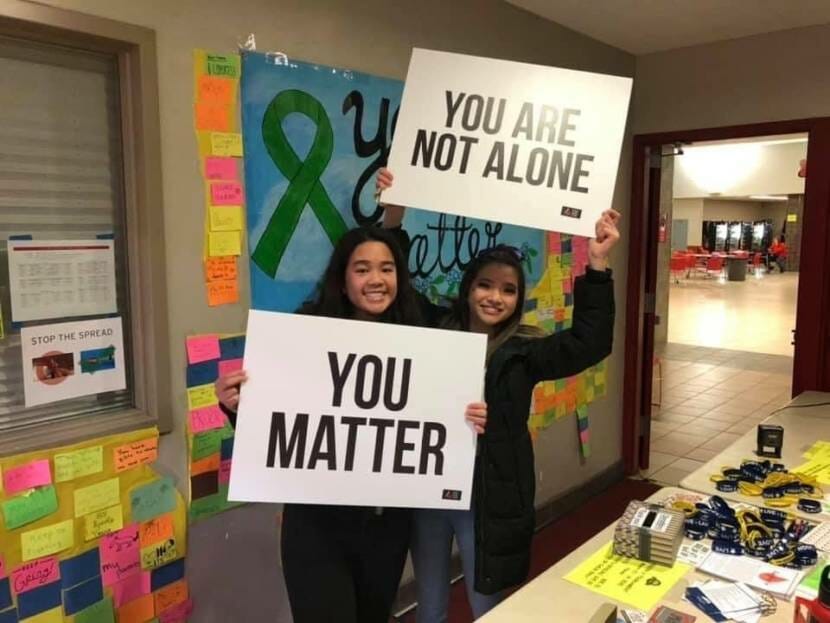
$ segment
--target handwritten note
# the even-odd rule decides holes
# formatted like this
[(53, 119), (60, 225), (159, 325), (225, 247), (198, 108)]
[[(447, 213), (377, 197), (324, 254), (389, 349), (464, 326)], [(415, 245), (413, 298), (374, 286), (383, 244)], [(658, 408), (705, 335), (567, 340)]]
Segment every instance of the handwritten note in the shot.
[(237, 161), (229, 157), (222, 157), (210, 156), (205, 159), (204, 166), (204, 177), (209, 180), (234, 181), (238, 179), (238, 174)]
[(191, 432), (198, 433), (217, 428), (222, 428), (225, 424), (226, 419), (224, 414), (217, 405), (197, 409), (189, 412), (189, 420)]
[(227, 304), (235, 303), (239, 301), (239, 288), (237, 279), (232, 279), (228, 280), (222, 280), (212, 281), (207, 283), (208, 301), (209, 306), (217, 306)]
[(243, 157), (242, 137), (241, 134), (237, 133), (212, 132), (210, 137), (211, 151), (211, 155), (226, 157)]
[(47, 516), (57, 511), (58, 507), (58, 502), (54, 485), (45, 487), (41, 487), (6, 501), (2, 505), (6, 530), (12, 530)]
[(26, 532), (21, 534), (21, 543), (22, 561), (28, 561), (57, 553), (70, 548), (74, 545), (74, 524), (72, 518), (64, 521)]
[(235, 359), (224, 360), (220, 361), (218, 365), (219, 375), (224, 376), (238, 370), (242, 370), (243, 360), (244, 359), (239, 358)]
[(188, 599), (164, 611), (159, 614), (159, 623), (183, 623), (192, 612), (193, 608), (192, 600)]
[(200, 75), (197, 80), (197, 99), (201, 102), (211, 102), (229, 107), (236, 101), (237, 81), (232, 79), (221, 77), (206, 75)]
[(238, 78), (240, 74), (240, 59), (239, 55), (225, 55), (208, 53), (206, 56), (206, 71), (208, 75), (215, 76), (219, 76), (229, 78)]
[(196, 130), (203, 131), (207, 131), (228, 132), (233, 129), (230, 115), (231, 110), (228, 106), (211, 102), (198, 102), (194, 104), (194, 114)]
[(143, 569), (154, 569), (174, 560), (178, 557), (175, 539), (170, 538), (150, 546), (141, 549), (141, 565)]
[(92, 605), (77, 613), (74, 618), (74, 623), (115, 623), (112, 598), (106, 597), (102, 600)]
[(229, 459), (227, 460), (222, 460), (220, 463), (218, 479), (218, 483), (221, 485), (224, 484), (228, 484), (230, 480), (231, 464), (231, 460)]
[(220, 429), (211, 430), (192, 436), (191, 459), (196, 461), (210, 455), (220, 452), (221, 448), (222, 440), (233, 435), (233, 429), (228, 425)]
[(155, 609), (159, 614), (188, 599), (189, 595), (188, 586), (186, 580), (180, 580), (162, 588), (155, 593)]
[(132, 516), (135, 521), (144, 522), (166, 513), (172, 512), (176, 506), (175, 486), (171, 478), (157, 479), (134, 489), (130, 493), (132, 512)]
[(121, 503), (110, 508), (104, 509), (88, 515), (84, 515), (85, 540), (88, 541), (95, 539), (105, 534), (122, 529), (123, 525), (123, 513)]
[(142, 523), (139, 528), (139, 534), (140, 548), (144, 548), (162, 541), (173, 538), (174, 534), (174, 527), (172, 515), (166, 514), (153, 519), (147, 522)]
[(210, 190), (211, 204), (217, 206), (237, 206), (242, 205), (244, 196), (241, 184), (237, 182), (214, 182), (210, 184)]
[(8, 468), (3, 472), (3, 483), (6, 494), (14, 494), (34, 487), (47, 485), (52, 483), (51, 471), (48, 459), (43, 459), (30, 462), (16, 467)]
[(220, 468), (220, 453), (215, 453), (197, 461), (191, 463), (191, 471), (190, 469), (191, 476), (195, 476), (212, 471), (218, 471)]
[(58, 561), (56, 557), (47, 557), (27, 563), (19, 567), (12, 572), (11, 583), (15, 594), (19, 595), (28, 591), (51, 583), (60, 580), (60, 569)]
[(241, 233), (237, 231), (231, 232), (209, 232), (208, 237), (208, 244), (209, 254), (211, 257), (220, 256), (239, 256), (241, 253)]
[(119, 582), (112, 585), (113, 596), (113, 600), (116, 607), (120, 607), (122, 605), (149, 593), (146, 588), (142, 572), (130, 576)]
[(140, 572), (140, 552), (139, 529), (138, 524), (133, 524), (116, 532), (102, 536), (100, 547), (101, 571), (104, 586), (112, 585)]
[(216, 395), (214, 385), (212, 384), (207, 384), (192, 387), (187, 389), (188, 408), (191, 411), (208, 407), (218, 404), (218, 399)]
[(74, 507), (75, 517), (79, 517), (116, 505), (120, 503), (120, 480), (116, 477), (93, 484), (86, 487), (75, 489), (74, 493), (75, 509)]
[(221, 358), (218, 334), (191, 336), (186, 338), (186, 347), (188, 359), (188, 363), (193, 364)]
[(154, 617), (154, 599), (152, 594), (148, 594), (129, 602), (118, 609), (118, 623), (145, 623)]
[(115, 472), (119, 473), (128, 469), (134, 468), (140, 465), (154, 462), (157, 458), (158, 450), (158, 437), (153, 437), (130, 443), (114, 448), (113, 453), (113, 459)]
[(209, 226), (211, 231), (239, 231), (243, 229), (243, 224), (242, 207), (238, 205), (221, 206), (213, 205), (209, 207)]
[(77, 450), (72, 452), (56, 454), (54, 457), (55, 475), (55, 481), (59, 483), (71, 480), (103, 471), (103, 446), (96, 446)]
[(205, 275), (208, 282), (224, 280), (236, 280), (238, 276), (237, 258), (233, 256), (227, 257), (208, 257), (205, 261)]

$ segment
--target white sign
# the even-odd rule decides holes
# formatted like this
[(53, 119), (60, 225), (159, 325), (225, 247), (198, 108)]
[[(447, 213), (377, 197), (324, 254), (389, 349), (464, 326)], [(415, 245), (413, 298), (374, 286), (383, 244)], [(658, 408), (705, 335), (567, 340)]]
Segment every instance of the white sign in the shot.
[(117, 312), (114, 263), (113, 240), (70, 241), (8, 240), (9, 279), (13, 322), (18, 322), (52, 318), (107, 314)]
[(419, 49), (413, 50), (388, 165), (395, 176), (394, 186), (384, 193), (384, 202), (471, 217), (586, 236), (594, 236), (594, 226), (602, 211), (611, 207), (632, 83), (628, 78)]
[(60, 400), (104, 392), (121, 390), (125, 388), (124, 355), (121, 318), (117, 317), (21, 328), (21, 337), (23, 381), (26, 407), (49, 403)]
[(234, 501), (311, 503), (341, 505), (469, 509), (475, 456), (476, 434), (463, 416), (467, 404), (481, 399), (487, 338), (479, 334), (408, 327), (375, 322), (343, 320), (250, 310), (244, 361), (249, 379), (241, 389), (228, 498)]

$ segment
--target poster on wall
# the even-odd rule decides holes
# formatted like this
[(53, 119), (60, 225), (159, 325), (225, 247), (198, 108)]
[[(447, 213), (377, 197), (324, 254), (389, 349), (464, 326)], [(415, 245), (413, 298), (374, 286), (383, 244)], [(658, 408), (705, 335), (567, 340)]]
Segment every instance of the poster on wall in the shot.
[(25, 406), (29, 407), (96, 393), (123, 390), (126, 385), (121, 317), (91, 320), (21, 328), (22, 363)]
[(412, 55), (388, 166), (396, 173), (396, 183), (384, 196), (387, 202), (471, 217), (476, 217), (590, 237), (601, 212), (611, 207), (632, 84), (629, 78), (415, 48)]
[(10, 240), (8, 244), (9, 284), (13, 322), (115, 313), (117, 309), (114, 263), (114, 242), (110, 240), (71, 241)]
[[(249, 317), (244, 365), (249, 377), (241, 390), (228, 497), (235, 501), (469, 509), (477, 435), (463, 417), (466, 405), (482, 396), (486, 339), (485, 335), (251, 310)], [(434, 357), (442, 348), (454, 353), (451, 360)]]

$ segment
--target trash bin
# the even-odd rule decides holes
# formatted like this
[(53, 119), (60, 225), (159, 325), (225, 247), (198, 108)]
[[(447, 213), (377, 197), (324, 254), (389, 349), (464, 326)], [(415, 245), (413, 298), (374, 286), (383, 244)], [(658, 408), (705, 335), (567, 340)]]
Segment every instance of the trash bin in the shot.
[(747, 258), (727, 258), (727, 277), (729, 281), (746, 281), (747, 265)]

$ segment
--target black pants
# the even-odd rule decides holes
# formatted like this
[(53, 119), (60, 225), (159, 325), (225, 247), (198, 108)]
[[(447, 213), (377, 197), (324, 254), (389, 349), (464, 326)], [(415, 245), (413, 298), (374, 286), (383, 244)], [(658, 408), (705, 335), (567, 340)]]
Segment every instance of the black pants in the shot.
[(407, 509), (384, 509), (381, 515), (371, 508), (301, 505), (285, 505), (281, 537), (283, 569), (294, 623), (388, 623), (392, 604), (396, 596), (409, 545), (411, 511)]

